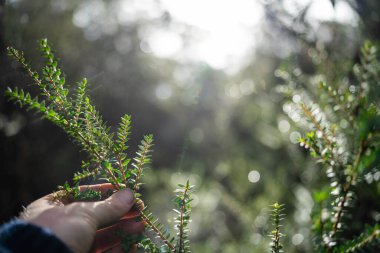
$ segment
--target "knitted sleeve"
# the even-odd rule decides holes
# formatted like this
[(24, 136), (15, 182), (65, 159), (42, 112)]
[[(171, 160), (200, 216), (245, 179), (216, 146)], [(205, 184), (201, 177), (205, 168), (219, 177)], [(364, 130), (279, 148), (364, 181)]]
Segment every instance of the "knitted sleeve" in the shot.
[(39, 227), (25, 222), (20, 220), (14, 220), (5, 224), (0, 227), (0, 253), (19, 253), (24, 252), (53, 253), (72, 253), (72, 251), (58, 238), (48, 229)]

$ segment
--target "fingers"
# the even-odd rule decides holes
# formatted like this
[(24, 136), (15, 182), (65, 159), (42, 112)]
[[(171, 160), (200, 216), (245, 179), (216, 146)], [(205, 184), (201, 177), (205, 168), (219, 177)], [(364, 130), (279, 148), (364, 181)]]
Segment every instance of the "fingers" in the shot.
[(105, 251), (102, 252), (106, 253), (124, 253), (126, 252), (122, 249), (121, 245), (118, 245)]
[(127, 213), (123, 215), (120, 219), (121, 220), (136, 218), (140, 216), (139, 212), (136, 210), (135, 210), (136, 208), (135, 207), (132, 209)]
[(106, 228), (98, 230), (96, 234), (96, 239), (104, 240), (105, 239), (106, 239), (111, 241), (121, 237), (117, 236), (117, 231), (124, 231), (122, 232), (128, 235), (133, 234), (138, 234), (143, 232), (145, 226), (143, 222), (138, 222), (131, 220), (124, 220), (122, 221), (121, 221), (116, 224)]
[(102, 192), (103, 193), (105, 193), (110, 190), (115, 190), (115, 186), (110, 183), (102, 183), (104, 184), (88, 185), (83, 185), (79, 186), (79, 190), (82, 191), (89, 189)]
[(110, 224), (114, 223), (118, 220), (131, 209), (135, 202), (134, 195), (132, 191), (128, 189), (124, 189), (115, 193), (111, 196), (103, 201), (93, 202), (80, 202), (72, 203), (71, 207), (67, 206), (67, 208), (74, 208), (77, 211), (87, 214), (88, 218), (95, 224), (97, 228), (100, 228)]
[(93, 249), (97, 249), (94, 252), (98, 251), (103, 252), (103, 251), (114, 247), (120, 244), (121, 238), (117, 231), (121, 231), (127, 235), (134, 234), (138, 234), (143, 232), (144, 228), (144, 222), (136, 222), (132, 220), (124, 220), (114, 225), (97, 231), (93, 245)]
[[(120, 245), (118, 245), (114, 247), (110, 249), (109, 248), (106, 252), (105, 250), (104, 253), (125, 253), (125, 252)], [(128, 252), (129, 253), (135, 253), (137, 250), (137, 245), (135, 244), (131, 246)]]

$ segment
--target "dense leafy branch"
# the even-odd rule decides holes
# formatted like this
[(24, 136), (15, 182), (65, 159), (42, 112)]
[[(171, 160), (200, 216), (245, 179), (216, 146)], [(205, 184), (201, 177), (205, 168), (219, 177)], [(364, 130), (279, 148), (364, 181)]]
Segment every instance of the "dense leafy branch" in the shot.
[[(379, 249), (378, 238), (378, 221), (373, 217), (367, 214), (367, 224), (357, 224), (355, 228), (351, 225), (359, 214), (355, 213), (359, 208), (360, 199), (368, 196), (361, 189), (369, 186), (370, 182), (365, 179), (370, 171), (378, 171), (380, 163), (380, 140), (378, 134), (380, 127), (379, 91), (380, 57), (377, 49), (372, 43), (368, 42), (363, 46), (361, 62), (352, 68), (356, 79), (346, 77), (344, 83), (335, 84), (336, 79), (315, 83), (309, 82), (310, 89), (306, 90), (303, 86), (298, 89), (293, 89), (295, 94), (300, 94), (304, 101), (299, 105), (295, 105), (291, 108), (299, 108), (298, 112), (301, 117), (299, 125), (306, 128), (306, 134), (298, 140), (302, 146), (309, 149), (312, 155), (318, 158), (326, 170), (326, 175), (330, 180), (330, 186), (318, 191), (315, 195), (314, 199), (317, 204), (313, 213), (316, 248), (323, 252), (359, 252), (365, 249), (374, 252)], [(286, 81), (297, 83), (296, 79)], [(317, 79), (324, 79), (321, 75)], [(370, 226), (369, 230), (364, 226)]]
[[(75, 173), (73, 180), (77, 185), (82, 179), (90, 178), (107, 180), (118, 190), (128, 187), (135, 191), (135, 195), (138, 200), (142, 196), (138, 192), (141, 184), (140, 180), (145, 168), (151, 161), (151, 149), (153, 145), (153, 135), (145, 135), (130, 166), (131, 159), (127, 156), (128, 143), (130, 131), (131, 118), (128, 114), (122, 117), (116, 135), (110, 132), (110, 128), (103, 120), (100, 114), (92, 103), (87, 91), (87, 81), (84, 77), (73, 90), (74, 94), (70, 94), (69, 90), (66, 86), (65, 78), (46, 39), (39, 41), (40, 51), (45, 60), (45, 65), (42, 69), (41, 76), (28, 65), (22, 53), (12, 47), (8, 48), (8, 54), (15, 59), (32, 79), (44, 99), (33, 98), (30, 94), (19, 88), (8, 88), (5, 94), (13, 101), (28, 109), (34, 110), (50, 121), (64, 130), (73, 141), (88, 153), (88, 160), (82, 162), (82, 171)], [(188, 252), (187, 225), (190, 219), (190, 192), (192, 188), (188, 182), (181, 191), (180, 223), (177, 227), (180, 231), (177, 239), (171, 236), (151, 213), (142, 204), (136, 205), (141, 218), (154, 233), (156, 237), (160, 238), (169, 252)], [(96, 192), (90, 191), (80, 192), (78, 187), (71, 187), (66, 183), (55, 197), (76, 200), (82, 200), (88, 198), (97, 201), (100, 195)], [(148, 252), (163, 252), (164, 248), (156, 246), (148, 236), (133, 238), (121, 234), (124, 248), (128, 249), (131, 244), (137, 243)], [(173, 244), (176, 239), (179, 243), (178, 247)], [(178, 208), (179, 202), (174, 201)]]

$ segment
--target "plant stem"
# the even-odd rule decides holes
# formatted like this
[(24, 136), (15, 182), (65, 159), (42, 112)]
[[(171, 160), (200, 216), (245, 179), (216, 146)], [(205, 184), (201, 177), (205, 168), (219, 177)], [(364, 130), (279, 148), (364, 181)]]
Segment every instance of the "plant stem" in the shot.
[(187, 196), (187, 193), (189, 189), (189, 182), (187, 182), (183, 195), (182, 199), (182, 203), (180, 215), (179, 233), (179, 247), (180, 245), (179, 253), (181, 253), (183, 249), (183, 247), (182, 249), (184, 243), (183, 240), (184, 230), (183, 232), (184, 227), (183, 222), (184, 224), (184, 220), (183, 218), (185, 210), (185, 200)]
[(139, 214), (142, 219), (151, 227), (164, 243), (174, 252), (175, 252), (175, 246), (171, 243), (168, 240), (162, 233), (148, 218), (141, 209), (140, 211), (139, 209)]
[(322, 127), (316, 119), (312, 114), (310, 110), (303, 104), (301, 104), (301, 108), (306, 115), (313, 123), (321, 133), (323, 138), (327, 143), (329, 147), (331, 154), (332, 160), (334, 156), (333, 149), (333, 142), (330, 140), (325, 132)]

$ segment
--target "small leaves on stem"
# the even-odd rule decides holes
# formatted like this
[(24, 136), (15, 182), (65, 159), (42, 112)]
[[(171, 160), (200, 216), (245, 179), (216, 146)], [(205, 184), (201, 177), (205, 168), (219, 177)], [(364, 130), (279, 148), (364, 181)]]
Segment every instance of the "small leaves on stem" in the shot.
[(281, 222), (284, 218), (283, 219), (284, 214), (283, 213), (284, 209), (284, 205), (276, 202), (272, 205), (271, 206), (271, 217), (273, 228), (273, 229), (270, 234), (271, 242), (270, 247), (271, 245), (271, 253), (278, 253), (283, 252), (282, 247), (283, 249), (283, 245), (280, 243), (280, 239), (285, 236), (285, 235), (281, 233), (280, 228), (281, 226), (282, 228)]
[[(30, 94), (19, 88), (8, 88), (4, 94), (11, 100), (23, 107), (34, 110), (66, 132), (73, 142), (79, 145), (88, 155), (88, 160), (81, 163), (82, 171), (75, 173), (73, 180), (76, 185), (72, 189), (67, 182), (61, 189), (60, 194), (54, 194), (59, 198), (71, 197), (78, 200), (92, 199), (97, 201), (101, 196), (95, 191), (91, 190), (79, 192), (78, 185), (80, 181), (91, 177), (95, 180), (103, 179), (111, 183), (117, 191), (118, 190), (128, 187), (135, 191), (136, 198), (142, 196), (138, 192), (141, 184), (140, 180), (146, 166), (151, 160), (151, 149), (153, 145), (153, 135), (145, 135), (131, 165), (130, 164), (131, 158), (128, 158), (127, 153), (131, 121), (131, 117), (127, 115), (123, 116), (116, 133), (111, 133), (110, 128), (103, 120), (99, 112), (92, 103), (87, 91), (87, 78), (81, 80), (73, 90), (74, 94), (70, 94), (66, 84), (64, 74), (58, 66), (58, 62), (46, 39), (41, 39), (39, 43), (39, 49), (45, 60), (45, 66), (41, 69), (41, 76), (26, 63), (23, 53), (11, 47), (8, 48), (8, 54), (15, 59), (32, 79), (34, 83), (38, 88), (43, 99), (32, 98)], [(147, 225), (164, 243), (164, 247), (158, 247), (147, 237), (136, 238), (124, 237), (124, 245), (126, 249), (133, 243), (140, 240), (140, 245), (149, 252), (176, 252), (180, 253), (189, 252), (187, 233), (187, 226), (190, 220), (190, 193), (193, 187), (187, 182), (186, 186), (181, 186), (175, 201), (176, 207), (180, 214), (176, 228), (179, 230), (178, 238), (171, 237), (170, 234), (146, 208), (138, 205), (140, 215)]]

